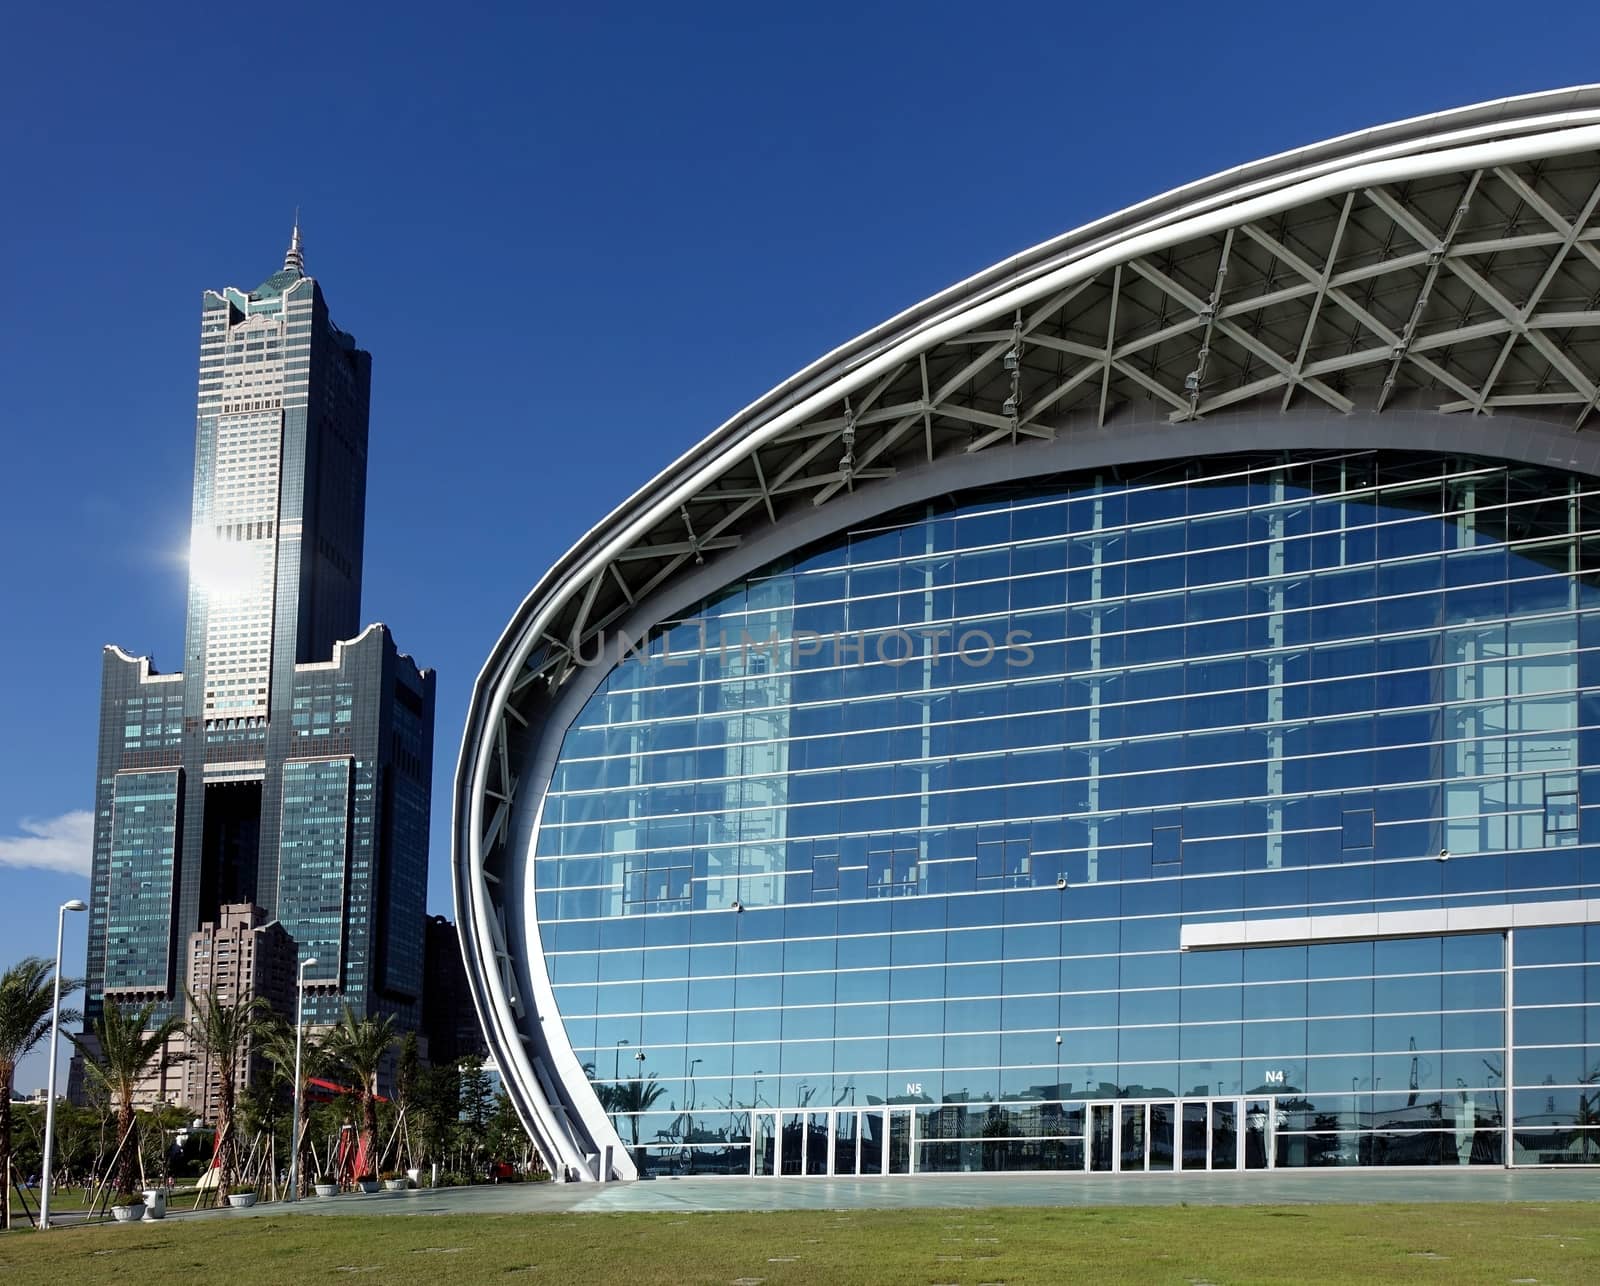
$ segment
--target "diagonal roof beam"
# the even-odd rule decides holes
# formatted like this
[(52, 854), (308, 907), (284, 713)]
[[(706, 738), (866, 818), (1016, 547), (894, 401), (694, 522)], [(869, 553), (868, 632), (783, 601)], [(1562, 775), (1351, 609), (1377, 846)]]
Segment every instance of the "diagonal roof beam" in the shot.
[(1409, 227), (1402, 217), (1404, 213), (1387, 193), (1377, 188), (1369, 189), (1365, 195), (1387, 214), (1396, 227), (1408, 232), (1427, 249), (1427, 268), (1406, 323), (1399, 336), (1388, 372), (1379, 392), (1376, 409), (1381, 410), (1396, 385), (1399, 371), (1415, 338), (1441, 268), (1456, 233), (1469, 210), (1472, 198), (1482, 177), (1482, 170), (1472, 173), (1463, 194), (1458, 201), (1449, 226), (1442, 237), (1417, 234), (1420, 224)]
[(1112, 367), (1112, 355), (1114, 351), (1118, 305), (1120, 296), (1123, 265), (1118, 263), (1114, 270), (1110, 298), (1097, 422), (1100, 427), (1104, 426), (1106, 415)]
[[(1346, 194), (1308, 315), (1307, 322), (1292, 366), (1297, 377), (1303, 374), (1307, 355), (1324, 303), (1354, 203), (1355, 192)], [(1291, 382), (1285, 389), (1280, 411), (1288, 411), (1296, 385)], [(1246, 225), (1245, 232), (1251, 232), (1254, 225)]]
[(1521, 199), (1541, 215), (1556, 235), (1563, 240), (1571, 236), (1571, 243), (1592, 266), (1600, 270), (1600, 250), (1589, 242), (1600, 237), (1600, 228), (1592, 229), (1585, 228), (1586, 219), (1581, 215), (1575, 225), (1571, 224), (1537, 191), (1512, 169), (1502, 166), (1494, 170), (1495, 175)]
[[(1285, 381), (1290, 380), (1291, 364), (1282, 356), (1235, 324), (1218, 320), (1216, 329), (1266, 363)], [(1134, 260), (1128, 265), (1145, 278), (1199, 315), (1204, 316), (1207, 305), (1175, 280), (1144, 260)], [(1352, 401), (1320, 381), (1302, 377), (1300, 383), (1343, 414), (1355, 408)], [(1187, 414), (1188, 402), (1180, 402), (1182, 408)]]
[[(1480, 273), (1460, 261), (1447, 259), (1440, 253), (1439, 261), (1510, 323), (1512, 330), (1538, 351), (1584, 397), (1593, 397), (1596, 392), (1594, 383), (1544, 335), (1524, 324), (1516, 307)], [(1423, 244), (1441, 245), (1440, 240), (1420, 217), (1405, 208), (1382, 189), (1368, 189), (1368, 195), (1387, 212), (1397, 225)], [(1462, 211), (1459, 207), (1452, 229), (1458, 224)], [(1477, 397), (1475, 390), (1468, 396), (1471, 401)], [(1474, 184), (1482, 172), (1473, 175)]]
[[(1426, 261), (1426, 256), (1419, 251), (1418, 255), (1385, 260), (1378, 268), (1360, 275), (1336, 272), (1331, 278), (1324, 303), (1331, 303), (1382, 342), (1392, 358), (1393, 350), (1401, 346), (1401, 337), (1349, 294), (1343, 286), (1406, 267), (1416, 266)], [(1476, 391), (1437, 363), (1418, 354), (1414, 347), (1405, 351), (1404, 356), (1432, 379), (1469, 400)], [(1280, 251), (1287, 263), (1304, 265), (1304, 261), (1280, 245)], [(1306, 274), (1315, 281), (1316, 273), (1305, 264)], [(1320, 364), (1314, 364), (1309, 370), (1314, 372)], [(1261, 234), (1257, 227), (1251, 235)]]
[[(1532, 320), (1535, 309), (1576, 244), (1582, 229), (1586, 226), (1600, 200), (1600, 184), (1596, 184), (1576, 218), (1566, 229), (1548, 265), (1519, 312), (1524, 333)], [(1477, 411), (1482, 413), (1490, 398), (1494, 387), (1516, 342), (1519, 333), (1513, 326), (1512, 333), (1507, 336), (1486, 378), (1479, 395)]]
[(1229, 227), (1225, 235), (1211, 296), (1201, 312), (1204, 321), (1194, 367), (1185, 377), (1188, 413), (1184, 418), (1191, 420), (1195, 418), (1205, 374), (1211, 351), (1211, 343), (1233, 243), (1234, 229)]

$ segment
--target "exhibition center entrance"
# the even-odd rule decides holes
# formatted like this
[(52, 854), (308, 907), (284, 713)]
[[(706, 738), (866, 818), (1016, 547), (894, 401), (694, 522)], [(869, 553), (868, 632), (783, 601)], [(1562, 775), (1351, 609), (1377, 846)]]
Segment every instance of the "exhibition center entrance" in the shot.
[(916, 1172), (914, 1153), (916, 1108), (897, 1107), (849, 1108), (790, 1112), (758, 1110), (752, 1113), (752, 1175), (843, 1175), (908, 1174)]
[(1274, 1166), (1278, 1111), (1275, 1098), (1265, 1096), (1101, 1101), (1041, 1105), (1035, 1109), (1007, 1107), (1006, 1137), (997, 1137), (995, 1106), (974, 1104), (940, 1107), (899, 1105), (799, 1110), (758, 1109), (751, 1113), (751, 1176), (903, 1175), (921, 1173), (1021, 1170), (1108, 1173), (1268, 1169)]
[(1187, 1171), (1263, 1169), (1273, 1167), (1274, 1102), (1270, 1099), (1222, 1098), (1089, 1103), (1088, 1170), (1096, 1172)]

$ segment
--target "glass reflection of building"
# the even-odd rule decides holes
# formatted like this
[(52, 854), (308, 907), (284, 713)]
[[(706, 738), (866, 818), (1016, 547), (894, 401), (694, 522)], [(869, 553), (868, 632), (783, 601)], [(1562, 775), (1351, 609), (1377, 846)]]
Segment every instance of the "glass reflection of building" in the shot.
[[(663, 629), (606, 677), (565, 735), (538, 833), (536, 897), (558, 1007), (577, 1054), (613, 1103), (643, 1074), (662, 1090), (640, 1122), (645, 1162), (743, 1171), (751, 1110), (776, 1107), (791, 1138), (840, 1105), (916, 1105), (917, 1169), (1083, 1168), (1086, 1106), (1096, 1100), (1242, 1100), (1247, 1133), (1271, 1131), (1279, 1165), (1500, 1162), (1505, 1043), (1503, 937), (1498, 932), (1180, 952), (1180, 919), (1237, 919), (1247, 913), (1374, 914), (1582, 889), (1583, 690), (1594, 682), (1581, 634), (1597, 603), (1587, 565), (1600, 538), (1600, 489), (1576, 477), (1455, 457), (1361, 453), (1226, 459), (1050, 480), (893, 515), (761, 571)], [(1582, 1023), (1592, 926), (1519, 932), (1517, 1080), (1551, 1105), (1515, 1137), (1531, 1154), (1565, 1153), (1600, 1058)], [(1131, 1120), (1121, 1130), (1124, 1154), (1149, 1130), (1171, 1165), (1173, 1121)]]
[(1600, 1163), (1600, 911), (1595, 580), (1600, 559), (1600, 449), (1590, 431), (1600, 400), (1600, 258), (1589, 252), (1600, 159), (1570, 129), (1600, 122), (1600, 88), (1407, 121), (1229, 171), (1027, 250), (889, 320), (799, 372), (687, 452), (586, 535), (534, 588), (491, 653), (471, 700), (457, 787), (454, 875), (468, 977), (509, 1094), (553, 1169), (595, 1180), (659, 1173), (801, 1174)]

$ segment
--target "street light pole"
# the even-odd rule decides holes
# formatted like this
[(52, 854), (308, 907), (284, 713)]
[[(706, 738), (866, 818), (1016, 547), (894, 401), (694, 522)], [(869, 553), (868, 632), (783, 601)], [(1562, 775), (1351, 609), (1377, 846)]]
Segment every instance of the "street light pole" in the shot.
[(291, 1161), (289, 1175), (289, 1189), (286, 1200), (298, 1201), (299, 1161), (299, 1143), (303, 1082), (301, 1073), (305, 969), (318, 963), (317, 957), (309, 957), (300, 962), (297, 974), (297, 997), (293, 1113), (291, 1135)]
[(57, 1053), (62, 985), (61, 977), (65, 914), (69, 911), (79, 912), (87, 910), (87, 904), (78, 898), (62, 904), (58, 910), (58, 938), (55, 962), (54, 991), (50, 1040), (48, 1048), (49, 1061), (44, 1150), (43, 1154), (41, 1203), (39, 1227), (41, 1231), (48, 1229), (53, 1155), (53, 1134), (56, 1099)]

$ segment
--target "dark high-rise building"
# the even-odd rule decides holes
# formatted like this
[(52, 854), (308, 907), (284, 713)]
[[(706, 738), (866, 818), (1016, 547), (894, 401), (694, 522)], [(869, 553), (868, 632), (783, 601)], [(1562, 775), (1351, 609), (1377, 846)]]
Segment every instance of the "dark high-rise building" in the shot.
[(426, 1038), (428, 1059), (435, 1067), (467, 1056), (485, 1056), (487, 1048), (469, 987), (456, 926), (444, 916), (434, 914), (426, 921), (424, 992), (420, 1032)]
[(183, 945), (227, 904), (253, 903), (290, 934), (298, 959), (317, 958), (307, 973), (306, 1020), (329, 1023), (346, 1003), (359, 1015), (391, 1013), (408, 1029), (420, 1018), (435, 677), (399, 652), (384, 625), (359, 629), (371, 358), (331, 321), (319, 283), (305, 273), (298, 226), (281, 269), (249, 292), (231, 288), (203, 293), (187, 628), (182, 673), (161, 674), (145, 659), (108, 646), (103, 665), (87, 1003), (92, 1018), (109, 995), (130, 1002), (159, 1001), (162, 1014), (182, 1012)]

